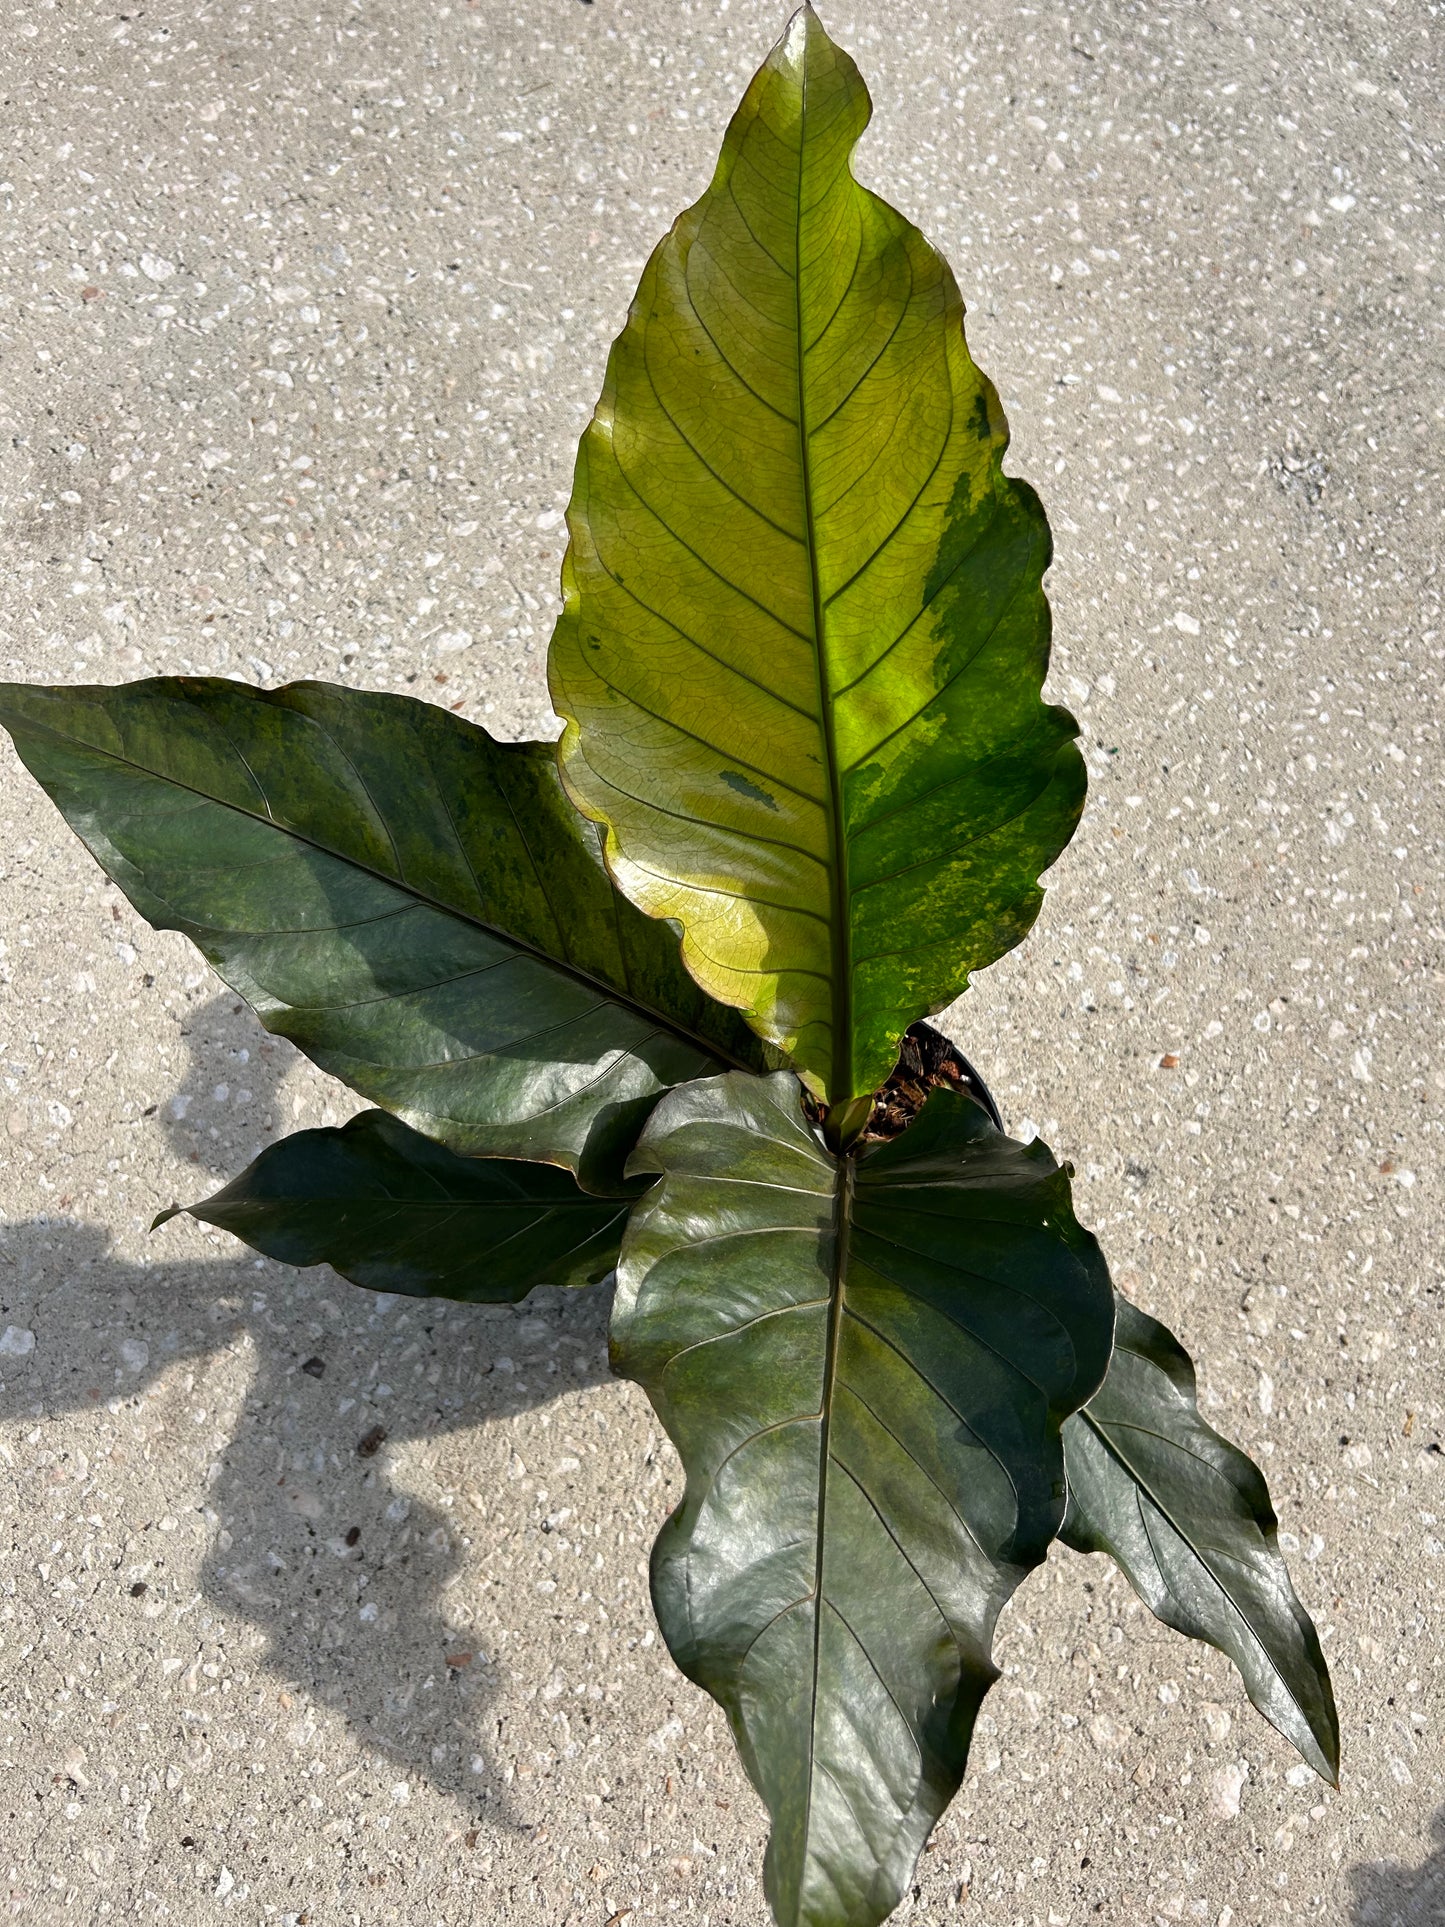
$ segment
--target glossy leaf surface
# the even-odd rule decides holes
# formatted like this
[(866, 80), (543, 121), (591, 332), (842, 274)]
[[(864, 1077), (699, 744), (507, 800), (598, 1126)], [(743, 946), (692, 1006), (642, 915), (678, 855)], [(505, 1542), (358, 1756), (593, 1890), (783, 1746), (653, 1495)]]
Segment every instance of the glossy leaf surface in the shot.
[(947, 265), (905, 218), (854, 181), (849, 158), (871, 112), (859, 72), (805, 8), (754, 80), (727, 134), (714, 182), (651, 256), (578, 456), (561, 618), (549, 660), (554, 704), (565, 719), (563, 777), (582, 809), (608, 826), (608, 861), (623, 890), (646, 911), (681, 923), (686, 964), (712, 996), (737, 1006), (833, 1102), (874, 1089), (887, 1076), (908, 1023), (944, 1005), (1029, 930), (1042, 901), (1037, 879), (1073, 834), (1085, 788), (1072, 717), (1039, 699), (1049, 651), (1048, 526), (1034, 492), (1000, 470), (1008, 433), (996, 393), (968, 356), (959, 291)]
[[(274, 1260), (300, 1267), (326, 1263), (358, 1285), (385, 1292), (479, 1303), (517, 1303), (536, 1286), (598, 1283), (615, 1265), (628, 1202), (582, 1192), (571, 1174), (546, 1163), (460, 1157), (382, 1111), (362, 1113), (339, 1129), (308, 1129), (267, 1148), (243, 1173), (211, 1198), (185, 1209), (191, 1217), (218, 1226)], [(157, 1225), (178, 1214), (178, 1206), (158, 1217)]]
[(938, 1091), (906, 1135), (855, 1158), (834, 1159), (804, 1117), (795, 1078), (731, 1075), (672, 1091), (655, 1110), (631, 1166), (662, 1179), (635, 1207), (624, 1242), (613, 1322), (613, 1367), (644, 1386), (684, 1461), (687, 1494), (654, 1548), (653, 1592), (660, 1623), (678, 1665), (726, 1708), (748, 1771), (773, 1816), (765, 1883), (780, 1927), (870, 1927), (896, 1906), (928, 1833), (960, 1782), (977, 1706), (996, 1674), (989, 1651), (998, 1610), (1056, 1533), (1065, 1503), (1060, 1422), (1096, 1390), (1108, 1360), (1113, 1298), (1096, 1243), (1073, 1219), (1067, 1180), (1044, 1149), (1007, 1140), (968, 1096)]
[(1117, 1308), (1116, 1347), (1103, 1388), (1064, 1428), (1069, 1506), (1061, 1536), (1078, 1551), (1110, 1553), (1153, 1613), (1166, 1624), (1216, 1647), (1238, 1666), (1252, 1701), (1324, 1779), (1336, 1784), (1339, 1764), (1339, 1728), (1330, 1680), (1314, 1625), (1296, 1596), (1277, 1542), (1277, 1524), (1264, 1478), (1247, 1456), (1212, 1429), (1197, 1412), (1194, 1368), (1169, 1330), (1120, 1298)]
[(184, 931), (263, 1021), (357, 1091), (462, 1153), (547, 1159), (577, 1171), (588, 1188), (615, 1189), (642, 1121), (661, 1088), (736, 1062), (758, 1064), (762, 1048), (735, 1014), (710, 1004), (681, 966), (674, 932), (634, 911), (606, 879), (594, 826), (578, 818), (562, 794), (547, 743), (502, 744), (450, 713), (411, 699), (306, 683), (261, 693), (224, 680), (161, 679), (117, 687), (0, 686), (0, 716), (23, 758), (104, 868), (152, 925)]

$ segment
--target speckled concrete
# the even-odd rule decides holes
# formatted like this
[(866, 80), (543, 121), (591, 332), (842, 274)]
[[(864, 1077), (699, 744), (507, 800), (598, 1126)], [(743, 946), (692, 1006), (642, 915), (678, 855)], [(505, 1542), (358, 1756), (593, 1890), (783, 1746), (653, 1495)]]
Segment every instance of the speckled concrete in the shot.
[[(1431, 4), (919, 5), (830, 0), (826, 18), (865, 62), (879, 105), (863, 168), (948, 249), (970, 302), (972, 343), (1011, 407), (1017, 467), (1041, 486), (1057, 529), (1055, 690), (1084, 720), (1094, 797), (1035, 934), (950, 1020), (1006, 1109), (1078, 1163), (1080, 1200), (1128, 1291), (1178, 1329), (1199, 1360), (1206, 1411), (1268, 1468), (1299, 1588), (1321, 1623), (1345, 1720), (1344, 1787), (1324, 1792), (1252, 1713), (1222, 1662), (1155, 1626), (1099, 1562), (1056, 1557), (1010, 1609), (972, 1770), (902, 1917), (929, 1923), (1376, 1927), (1445, 1921), (1439, 985), (1441, 981), (1441, 21)], [(7, 1548), (0, 1577), (0, 1852), (11, 1919), (537, 1927), (762, 1927), (760, 1818), (713, 1708), (676, 1675), (650, 1629), (644, 1562), (678, 1477), (641, 1396), (606, 1378), (600, 1296), (500, 1316), (373, 1300), (319, 1272), (296, 1276), (194, 1226), (144, 1232), (155, 1209), (231, 1173), (272, 1132), (346, 1113), (349, 1100), (262, 1033), (177, 939), (149, 934), (8, 759), (2, 802), (0, 1410)], [(552, 728), (542, 677), (572, 449), (646, 249), (705, 177), (726, 112), (783, 18), (775, 0), (153, 1), (131, 8), (0, 2), (0, 661), (10, 675), (59, 681), (191, 669), (408, 688), (518, 735)]]

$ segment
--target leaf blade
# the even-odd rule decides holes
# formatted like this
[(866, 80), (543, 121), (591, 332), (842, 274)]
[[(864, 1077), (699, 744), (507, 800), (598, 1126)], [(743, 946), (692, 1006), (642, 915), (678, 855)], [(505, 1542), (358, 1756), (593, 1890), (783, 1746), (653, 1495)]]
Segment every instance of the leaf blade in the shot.
[[(828, 1154), (801, 1112), (797, 1082), (786, 1074), (766, 1080), (732, 1075), (672, 1091), (655, 1112), (630, 1168), (661, 1176), (628, 1222), (613, 1318), (613, 1369), (642, 1383), (684, 1460), (688, 1491), (653, 1550), (653, 1589), (659, 1620), (678, 1665), (726, 1708), (747, 1769), (773, 1815), (766, 1888), (781, 1927), (871, 1927), (896, 1905), (927, 1834), (961, 1779), (973, 1717), (995, 1673), (988, 1648), (997, 1611), (1056, 1531), (1064, 1503), (1061, 1422), (1103, 1378), (1113, 1304), (1098, 1247), (1071, 1219), (1066, 1180), (1045, 1153), (1006, 1141), (969, 1097), (939, 1091), (906, 1135), (855, 1160)], [(975, 1262), (969, 1286), (957, 1283), (960, 1243)]]
[(182, 930), (267, 1024), (364, 1095), (465, 1154), (535, 1157), (576, 1169), (590, 1188), (618, 1189), (624, 1159), (657, 1092), (700, 1070), (755, 1058), (760, 1047), (734, 1015), (711, 1007), (679, 963), (672, 931), (639, 915), (608, 883), (593, 830), (565, 803), (548, 744), (505, 744), (431, 704), (307, 683), (265, 693), (216, 679), (171, 678), (128, 685), (51, 691), (18, 684), (0, 688), (0, 714), (26, 763), (106, 870), (153, 925)]
[(584, 1193), (569, 1173), (546, 1163), (461, 1158), (383, 1111), (363, 1112), (340, 1128), (302, 1131), (266, 1148), (237, 1178), (205, 1201), (159, 1214), (156, 1226), (181, 1213), (227, 1231), (267, 1256), (297, 1268), (326, 1263), (348, 1280), (372, 1290), (470, 1303), (517, 1303), (539, 1284), (577, 1286), (599, 1282), (615, 1265), (628, 1202)]
[(1104, 1386), (1085, 1409), (1067, 1421), (1063, 1432), (1071, 1501), (1060, 1536), (1077, 1551), (1109, 1553), (1160, 1621), (1221, 1651), (1236, 1664), (1252, 1703), (1329, 1784), (1338, 1784), (1339, 1727), (1329, 1675), (1313, 1623), (1295, 1593), (1277, 1543), (1277, 1523), (1263, 1476), (1250, 1460), (1206, 1423), (1197, 1410), (1193, 1367), (1169, 1330), (1121, 1298), (1118, 1302), (1116, 1350)]
[(805, 8), (755, 78), (729, 130), (712, 186), (652, 255), (579, 454), (561, 618), (548, 665), (569, 793), (606, 829), (612, 874), (641, 908), (681, 923), (686, 964), (714, 997), (739, 1006), (760, 1034), (790, 1054), (814, 1090), (837, 1102), (881, 1084), (908, 1023), (952, 1000), (976, 970), (1023, 938), (1042, 902), (1037, 878), (1073, 834), (1085, 781), (1072, 719), (1038, 698), (1048, 654), (1047, 525), (1033, 491), (1001, 474), (1007, 431), (995, 392), (967, 355), (958, 290), (944, 262), (903, 218), (853, 181), (848, 158), (872, 111), (857, 70)]

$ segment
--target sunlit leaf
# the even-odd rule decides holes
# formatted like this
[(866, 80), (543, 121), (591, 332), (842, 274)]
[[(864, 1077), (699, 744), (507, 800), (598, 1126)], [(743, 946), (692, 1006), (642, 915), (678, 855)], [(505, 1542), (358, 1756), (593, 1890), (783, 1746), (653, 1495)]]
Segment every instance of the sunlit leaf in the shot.
[(305, 682), (265, 694), (225, 680), (179, 679), (58, 690), (0, 684), (0, 716), (25, 762), (108, 873), (154, 926), (183, 931), (268, 1025), (363, 1095), (462, 1153), (545, 1159), (573, 1168), (589, 1188), (617, 1189), (626, 1155), (661, 1088), (733, 1063), (759, 1065), (762, 1047), (735, 1015), (708, 1002), (680, 965), (673, 931), (636, 913), (608, 883), (594, 830), (566, 804), (546, 743), (503, 744), (446, 711), (412, 700)]
[(563, 777), (581, 808), (606, 825), (612, 874), (641, 908), (682, 924), (685, 962), (710, 994), (736, 1006), (834, 1102), (877, 1087), (908, 1023), (954, 999), (974, 971), (1019, 942), (1039, 912), (1039, 877), (1073, 833), (1085, 791), (1072, 718), (1039, 700), (1049, 652), (1048, 527), (1033, 491), (1000, 469), (1008, 433), (995, 391), (968, 356), (959, 292), (948, 266), (907, 220), (853, 180), (849, 159), (871, 111), (859, 72), (805, 7), (754, 80), (728, 132), (712, 187), (678, 222), (650, 259), (578, 457), (562, 615), (549, 661), (554, 703), (565, 719)]

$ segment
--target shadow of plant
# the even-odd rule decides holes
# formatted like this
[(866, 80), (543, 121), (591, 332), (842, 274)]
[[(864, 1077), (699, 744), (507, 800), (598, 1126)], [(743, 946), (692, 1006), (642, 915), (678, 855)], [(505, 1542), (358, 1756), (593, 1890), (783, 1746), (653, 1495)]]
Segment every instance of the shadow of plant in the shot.
[[(486, 1713), (497, 1673), (484, 1631), (467, 1626), (478, 1583), (442, 1597), (465, 1573), (475, 1582), (491, 1560), (522, 1564), (529, 1538), (547, 1530), (506, 1479), (511, 1442), (499, 1427), (464, 1467), (443, 1465), (436, 1494), (451, 1507), (398, 1489), (390, 1455), (409, 1441), (408, 1482), (424, 1486), (449, 1434), (549, 1404), (563, 1392), (604, 1382), (610, 1290), (542, 1292), (520, 1309), (377, 1297), (321, 1268), (302, 1273), (245, 1255), (223, 1261), (130, 1263), (114, 1255), (104, 1228), (58, 1219), (0, 1225), (0, 1323), (34, 1335), (33, 1349), (0, 1355), (0, 1422), (44, 1424), (70, 1412), (113, 1413), (132, 1465), (131, 1433), (163, 1437), (173, 1479), (190, 1478), (161, 1493), (139, 1469), (131, 1487), (140, 1511), (114, 1523), (121, 1551), (108, 1581), (140, 1615), (185, 1603), (167, 1571), (160, 1516), (202, 1511), (210, 1537), (199, 1580), (204, 1598), (225, 1615), (244, 1614), (266, 1637), (268, 1667), (317, 1703), (342, 1712), (360, 1737), (449, 1793), (487, 1799), (492, 1816), (504, 1817), (498, 1782), (487, 1757), (500, 1731)], [(277, 1075), (254, 1072), (240, 1160), (225, 1128), (214, 1137), (158, 1105), (157, 1117), (189, 1162), (232, 1173), (266, 1124), (277, 1130)], [(230, 1038), (230, 1002), (217, 999), (191, 1028), (205, 1048), (204, 1077), (237, 1050), (256, 1046)], [(226, 1354), (249, 1353), (244, 1393)], [(367, 1453), (357, 1447), (380, 1426), (386, 1442)]]
[(184, 1013), (179, 1032), (189, 1060), (175, 1093), (157, 1105), (155, 1118), (177, 1158), (228, 1181), (263, 1147), (298, 1127), (283, 1100), (281, 1085), (300, 1055), (287, 1040), (266, 1034), (252, 1013), (230, 993), (223, 993)]
[(1414, 1868), (1391, 1861), (1356, 1866), (1349, 1874), (1353, 1892), (1352, 1927), (1438, 1927), (1445, 1922), (1445, 1809), (1438, 1811), (1432, 1824), (1433, 1851), (1424, 1863)]

